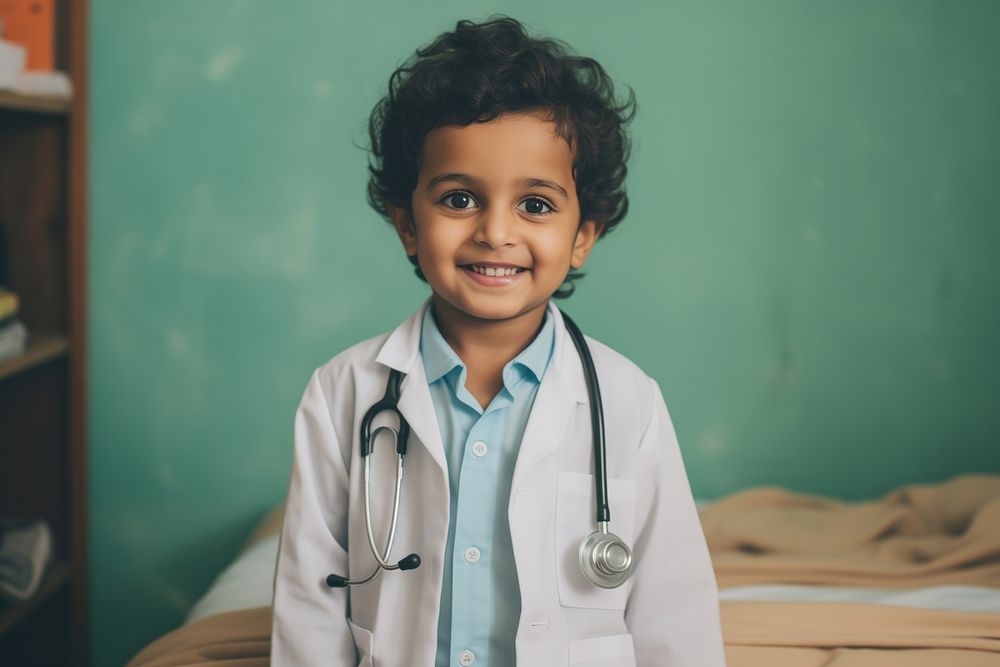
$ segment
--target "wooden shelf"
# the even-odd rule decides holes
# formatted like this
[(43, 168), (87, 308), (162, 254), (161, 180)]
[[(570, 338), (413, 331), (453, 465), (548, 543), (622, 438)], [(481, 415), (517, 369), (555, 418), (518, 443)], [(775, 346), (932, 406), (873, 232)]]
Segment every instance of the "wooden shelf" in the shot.
[(0, 90), (0, 109), (38, 113), (68, 115), (71, 108), (71, 100), (60, 98), (23, 95), (9, 90)]
[(18, 373), (47, 362), (61, 357), (67, 354), (69, 347), (69, 341), (65, 336), (53, 335), (46, 335), (30, 338), (25, 351), (20, 355), (0, 362), (0, 381)]
[(12, 603), (8, 602), (0, 602), (0, 638), (4, 635), (51, 597), (58, 592), (70, 582), (70, 566), (66, 563), (58, 561), (51, 563), (39, 587), (34, 596), (27, 600)]
[(0, 90), (0, 214), (5, 240), (4, 282), (20, 296), (19, 317), (30, 331), (25, 351), (16, 357), (0, 361), (0, 500), (3, 515), (45, 518), (50, 524), (56, 558), (33, 599), (13, 604), (0, 600), (0, 666), (87, 667), (90, 663), (88, 597), (87, 299), (88, 123), (88, 0), (53, 0), (53, 69), (64, 73), (73, 88), (71, 98)]

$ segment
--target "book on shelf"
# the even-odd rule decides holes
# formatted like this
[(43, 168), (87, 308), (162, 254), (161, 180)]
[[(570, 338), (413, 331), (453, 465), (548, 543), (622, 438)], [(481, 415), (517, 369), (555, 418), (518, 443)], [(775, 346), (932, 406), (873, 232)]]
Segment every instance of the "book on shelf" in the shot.
[(56, 28), (54, 0), (0, 0), (0, 37), (6, 41), (24, 47), (26, 54), (25, 71), (50, 71), (54, 69), (55, 61), (55, 32)]
[(0, 286), (0, 323), (1, 325), (4, 321), (17, 315), (20, 303), (17, 294)]
[(9, 90), (22, 95), (68, 100), (73, 92), (71, 82), (66, 73), (55, 70), (55, 39), (56, 21), (54, 0), (0, 0), (0, 90)]
[(0, 288), (0, 361), (12, 358), (24, 352), (27, 343), (28, 333), (24, 323), (18, 318), (19, 306), (19, 301), (16, 293)]
[(26, 346), (27, 338), (27, 330), (23, 323), (18, 317), (20, 302), (17, 294), (6, 287), (9, 281), (9, 259), (7, 249), (6, 235), (4, 229), (0, 226), (0, 362), (23, 353)]

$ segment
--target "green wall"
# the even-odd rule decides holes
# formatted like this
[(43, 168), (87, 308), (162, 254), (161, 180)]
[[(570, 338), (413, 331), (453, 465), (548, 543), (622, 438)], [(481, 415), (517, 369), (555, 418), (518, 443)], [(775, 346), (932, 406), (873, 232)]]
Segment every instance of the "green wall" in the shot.
[(1000, 335), (1000, 123), (1000, 4), (993, 2), (816, 2), (575, 2), (297, 3), (91, 0), (91, 589), (95, 666), (120, 665), (146, 643), (173, 627), (237, 550), (253, 522), (284, 495), (290, 464), (293, 413), (310, 372), (342, 348), (398, 325), (426, 295), (389, 228), (365, 205), (365, 122), (392, 69), (419, 45), (456, 21), (504, 11), (600, 60), (618, 81), (634, 86), (640, 102), (629, 182), (633, 210), (620, 228), (597, 246), (576, 295), (563, 305), (588, 333), (625, 353), (660, 382), (674, 418), (696, 496), (713, 497), (748, 485), (773, 484), (849, 498), (875, 495), (902, 483), (937, 480), (965, 471), (999, 470)]

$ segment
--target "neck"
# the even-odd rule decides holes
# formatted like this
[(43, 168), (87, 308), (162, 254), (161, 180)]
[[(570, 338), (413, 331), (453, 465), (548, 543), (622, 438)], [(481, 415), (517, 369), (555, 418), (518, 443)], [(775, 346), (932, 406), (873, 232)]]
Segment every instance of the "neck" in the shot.
[(547, 307), (547, 301), (511, 318), (493, 320), (474, 317), (456, 308), (434, 293), (432, 300), (432, 314), (441, 334), (468, 368), (501, 368), (529, 345), (540, 331)]

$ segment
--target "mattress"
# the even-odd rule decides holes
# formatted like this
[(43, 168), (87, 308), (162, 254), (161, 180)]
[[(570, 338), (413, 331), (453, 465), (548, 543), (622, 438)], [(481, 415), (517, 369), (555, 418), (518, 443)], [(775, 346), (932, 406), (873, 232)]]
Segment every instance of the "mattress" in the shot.
[[(818, 602), (847, 602), (889, 605), (935, 610), (1000, 614), (1000, 588), (966, 585), (935, 586), (904, 589), (868, 587), (787, 585), (749, 585), (720, 589), (719, 596), (721, 601)], [(273, 591), (273, 578), (278, 548), (278, 535), (272, 535), (247, 548), (238, 558), (221, 572), (207, 591), (192, 607), (184, 622), (191, 623), (215, 614), (271, 605)]]
[[(1000, 491), (1000, 475), (964, 475), (937, 484), (907, 485), (871, 501), (852, 503), (770, 487), (758, 487), (697, 504), (720, 587), (720, 606), (728, 667), (983, 667), (1000, 665)], [(263, 521), (238, 557), (224, 569), (190, 611), (183, 625), (150, 644), (129, 663), (129, 667), (268, 665), (271, 599), (281, 517), (280, 506)]]

